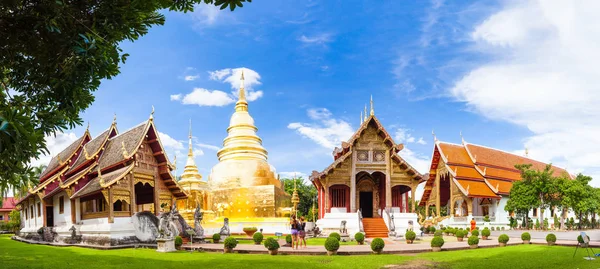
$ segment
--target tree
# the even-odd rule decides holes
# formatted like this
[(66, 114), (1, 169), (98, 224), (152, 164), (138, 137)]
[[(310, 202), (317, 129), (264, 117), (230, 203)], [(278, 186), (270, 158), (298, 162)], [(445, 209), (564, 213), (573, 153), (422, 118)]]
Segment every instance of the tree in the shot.
[(529, 211), (539, 206), (539, 201), (536, 190), (526, 181), (522, 180), (514, 182), (511, 188), (509, 198), (505, 207), (505, 211), (514, 212), (523, 216), (523, 222), (522, 226), (527, 228), (527, 223), (528, 215)]
[(514, 166), (521, 171), (521, 177), (523, 182), (531, 188), (538, 200), (534, 208), (540, 208), (540, 214), (538, 214), (538, 222), (543, 224), (543, 217), (545, 209), (550, 208), (557, 203), (558, 199), (555, 191), (559, 191), (557, 189), (553, 188), (555, 180), (553, 176), (552, 166), (550, 164), (546, 165), (545, 169), (541, 171), (531, 169), (532, 164), (519, 164)]
[(31, 170), (30, 161), (43, 153), (49, 154), (43, 137), (64, 131), (82, 123), (79, 114), (94, 101), (93, 92), (97, 90), (102, 79), (110, 79), (120, 73), (119, 65), (125, 62), (128, 55), (118, 46), (125, 40), (134, 41), (146, 34), (152, 26), (164, 24), (165, 18), (159, 11), (166, 9), (185, 12), (192, 11), (195, 4), (210, 4), (233, 10), (252, 0), (141, 0), (121, 1), (115, 0), (41, 1), (11, 0), (2, 2), (0, 6), (0, 99), (0, 192), (5, 195), (10, 186), (24, 183), (14, 174), (24, 174)]
[[(295, 179), (297, 191), (300, 199), (300, 203), (298, 205), (298, 216), (304, 216), (308, 217), (310, 216), (313, 204), (317, 207), (317, 190), (313, 185), (309, 184), (305, 184), (303, 179), (300, 177)], [(294, 179), (282, 179), (284, 185), (284, 189), (286, 193), (292, 195), (294, 190)]]
[(16, 210), (12, 210), (9, 215), (10, 220), (8, 221), (9, 227), (10, 227), (12, 232), (16, 232), (21, 229), (21, 220), (20, 211)]

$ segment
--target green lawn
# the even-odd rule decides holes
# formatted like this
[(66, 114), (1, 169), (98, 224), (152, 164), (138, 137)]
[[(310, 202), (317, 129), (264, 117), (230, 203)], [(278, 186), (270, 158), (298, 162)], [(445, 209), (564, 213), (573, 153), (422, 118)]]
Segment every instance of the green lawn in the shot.
[(582, 259), (584, 251), (579, 251), (576, 258), (572, 258), (574, 247), (553, 247), (534, 245), (526, 245), (459, 251), (448, 251), (437, 253), (427, 253), (409, 256), (395, 255), (335, 256), (312, 256), (280, 255), (276, 256), (243, 254), (200, 253), (179, 252), (173, 253), (159, 253), (151, 249), (96, 250), (77, 247), (57, 247), (38, 245), (32, 245), (11, 240), (8, 235), (0, 235), (0, 268), (83, 268), (87, 269), (98, 268), (225, 268), (325, 268), (381, 268), (387, 265), (410, 263), (437, 265), (436, 268), (563, 268), (600, 268), (600, 260), (586, 261)]

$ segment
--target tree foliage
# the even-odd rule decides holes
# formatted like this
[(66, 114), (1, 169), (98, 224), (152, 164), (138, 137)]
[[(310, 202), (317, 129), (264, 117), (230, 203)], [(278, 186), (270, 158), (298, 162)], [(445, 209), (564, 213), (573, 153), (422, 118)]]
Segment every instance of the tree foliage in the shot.
[(79, 115), (94, 101), (93, 92), (97, 90), (103, 79), (110, 79), (119, 74), (119, 66), (126, 61), (128, 55), (119, 46), (124, 41), (134, 41), (146, 34), (151, 27), (164, 24), (165, 18), (159, 11), (166, 9), (185, 12), (192, 11), (195, 4), (210, 4), (233, 10), (252, 0), (135, 0), (127, 1), (111, 0), (45, 1), (9, 0), (0, 4), (0, 70), (0, 191), (4, 196), (11, 185), (23, 184), (22, 178), (17, 176), (30, 172), (29, 162), (44, 153), (49, 154), (43, 137), (65, 131), (83, 123)]

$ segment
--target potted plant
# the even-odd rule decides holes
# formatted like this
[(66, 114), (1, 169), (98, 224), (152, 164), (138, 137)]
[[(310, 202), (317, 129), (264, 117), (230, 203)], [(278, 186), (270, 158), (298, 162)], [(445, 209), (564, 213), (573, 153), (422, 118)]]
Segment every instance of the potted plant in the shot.
[(478, 238), (479, 234), (479, 230), (476, 229), (471, 232), (471, 236), (477, 236)]
[(522, 232), (521, 239), (523, 240), (523, 244), (530, 244), (531, 236), (528, 232), (524, 232), (523, 234)]
[(491, 235), (491, 231), (487, 227), (485, 228), (481, 231), (481, 235), (483, 240), (487, 240), (490, 235)]
[(460, 230), (456, 231), (456, 234), (455, 234), (457, 238), (457, 241), (462, 242), (465, 235), (465, 234), (464, 230)]
[(270, 237), (265, 240), (264, 245), (267, 249), (270, 255), (277, 255), (278, 251), (278, 250), (280, 247), (280, 246), (277, 240), (271, 237)]
[(385, 242), (380, 238), (375, 238), (371, 243), (371, 248), (374, 254), (380, 254), (385, 246)]
[(219, 243), (219, 242), (221, 238), (220, 234), (216, 233), (214, 234), (213, 234), (212, 238), (214, 243)]
[(452, 230), (452, 228), (451, 227), (447, 227), (444, 229), (444, 233), (447, 235), (451, 235), (450, 234)]
[(180, 250), (182, 245), (183, 245), (183, 242), (182, 237), (178, 236), (176, 236), (174, 242), (176, 249)]
[(557, 239), (555, 234), (551, 233), (547, 235), (546, 238), (547, 243), (549, 246), (553, 246), (555, 243)]
[(291, 246), (292, 244), (292, 236), (288, 234), (288, 236), (287, 234), (285, 238), (286, 244), (286, 246)]
[(354, 237), (358, 244), (363, 245), (364, 243), (364, 241), (365, 237), (363, 233), (359, 232), (355, 234)]
[(258, 231), (257, 227), (244, 227), (243, 229), (244, 233), (245, 233), (250, 237), (252, 237), (254, 233), (256, 233)]
[(441, 251), (441, 248), (444, 244), (444, 239), (441, 237), (434, 237), (431, 242), (432, 251), (435, 252), (437, 252)]
[(434, 236), (438, 236), (442, 237), (443, 236), (443, 232), (441, 230), (437, 230), (436, 232), (435, 230)]
[(234, 248), (236, 247), (238, 243), (236, 239), (232, 237), (227, 237), (224, 242), (224, 253), (232, 253)]
[(408, 230), (405, 235), (405, 237), (407, 244), (412, 244), (416, 238), (416, 233), (410, 230)]
[(264, 237), (262, 233), (258, 232), (257, 232), (255, 233), (254, 233), (253, 237), (253, 241), (254, 241), (256, 245), (260, 245), (262, 242)]
[(333, 237), (337, 239), (339, 242), (341, 239), (341, 238), (340, 234), (336, 232), (331, 232), (333, 233), (330, 233), (328, 237)]
[(479, 240), (478, 236), (474, 235), (473, 235), (468, 238), (468, 244), (472, 250), (478, 247)]
[(433, 226), (430, 226), (428, 229), (428, 230), (430, 234), (434, 234), (436, 230), (437, 229)]
[(503, 234), (498, 237), (499, 246), (500, 245), (502, 247), (506, 246), (506, 245), (509, 240), (509, 239), (508, 235), (504, 234)]
[(325, 242), (325, 247), (329, 256), (337, 254), (337, 250), (339, 249), (340, 245), (339, 240), (334, 237), (328, 237)]

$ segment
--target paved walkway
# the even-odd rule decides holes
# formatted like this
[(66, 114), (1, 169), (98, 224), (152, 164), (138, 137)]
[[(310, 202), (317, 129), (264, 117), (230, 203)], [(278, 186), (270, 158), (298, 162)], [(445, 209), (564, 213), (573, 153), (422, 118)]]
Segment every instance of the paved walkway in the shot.
[[(414, 244), (408, 244), (404, 241), (392, 241), (385, 238), (386, 244), (383, 253), (390, 254), (405, 254), (412, 253), (431, 252), (430, 242), (422, 242)], [(326, 254), (325, 246), (310, 246), (296, 250), (285, 246), (285, 240), (280, 240), (281, 247), (279, 253), (290, 255), (322, 255)], [(372, 253), (369, 245), (356, 245), (352, 246), (342, 245), (338, 251), (338, 255), (362, 255)], [(265, 254), (268, 252), (263, 245), (239, 244), (233, 251), (239, 253)], [(187, 244), (181, 247), (189, 249), (217, 252), (223, 252), (223, 244), (204, 243), (200, 244), (195, 243), (191, 246)], [(470, 249), (466, 239), (462, 242), (448, 242), (443, 245), (442, 250), (457, 250)], [(480, 239), (479, 248), (494, 247), (499, 247), (497, 237), (490, 237), (489, 241)], [(566, 246), (577, 246), (577, 240), (559, 240), (555, 244)], [(519, 234), (519, 238), (511, 238), (507, 245), (516, 245), (523, 244)], [(540, 239), (532, 238), (531, 243), (547, 245), (545, 239)], [(596, 241), (589, 244), (593, 247), (600, 247), (600, 242)]]

